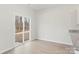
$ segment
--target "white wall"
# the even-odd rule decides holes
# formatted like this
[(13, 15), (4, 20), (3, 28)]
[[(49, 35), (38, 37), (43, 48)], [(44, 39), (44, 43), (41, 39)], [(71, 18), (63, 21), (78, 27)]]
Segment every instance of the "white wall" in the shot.
[(16, 15), (27, 16), (25, 17), (30, 17), (32, 21), (32, 39), (36, 38), (35, 37), (34, 33), (35, 35), (35, 21), (34, 23), (35, 19), (33, 18), (35, 18), (33, 10), (32, 10), (24, 5), (0, 5), (0, 53), (4, 51), (14, 47), (15, 43), (15, 22), (14, 18)]
[(37, 15), (38, 13), (38, 39), (50, 41), (54, 42), (67, 44), (72, 45), (71, 37), (70, 36), (69, 29), (75, 28), (76, 26), (76, 19), (75, 8), (71, 6), (60, 6), (62, 7), (53, 8), (55, 9), (51, 8), (47, 9), (38, 11)]
[(29, 6), (23, 5), (0, 5), (0, 53), (3, 51), (7, 50), (5, 49), (13, 48), (15, 44), (15, 34), (14, 36), (15, 32), (15, 22), (14, 17), (17, 15), (23, 16), (30, 17), (32, 21), (32, 33), (31, 31), (32, 35), (32, 39), (34, 39), (38, 38), (42, 40), (45, 40), (55, 42), (67, 44), (72, 44), (69, 32), (68, 31), (69, 29), (76, 28), (76, 19), (75, 15), (76, 16), (75, 12), (75, 8), (71, 7), (72, 6), (59, 7), (52, 9), (54, 8), (51, 8), (43, 10), (38, 11), (35, 13), (36, 12), (28, 7)]

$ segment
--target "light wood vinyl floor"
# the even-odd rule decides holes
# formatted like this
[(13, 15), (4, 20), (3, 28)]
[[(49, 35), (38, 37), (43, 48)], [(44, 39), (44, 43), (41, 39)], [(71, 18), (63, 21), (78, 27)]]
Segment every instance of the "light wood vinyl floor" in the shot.
[(60, 43), (51, 42), (40, 40), (33, 40), (35, 41), (25, 42), (27, 43), (23, 45), (15, 48), (11, 50), (4, 53), (5, 54), (73, 54), (73, 52), (74, 54), (73, 47), (69, 45), (59, 44)]

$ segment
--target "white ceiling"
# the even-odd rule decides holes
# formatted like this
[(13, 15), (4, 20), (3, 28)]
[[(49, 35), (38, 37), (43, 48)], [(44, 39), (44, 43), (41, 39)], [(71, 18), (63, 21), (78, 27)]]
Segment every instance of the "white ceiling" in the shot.
[(38, 10), (36, 11), (43, 9), (49, 8), (53, 8), (65, 6), (75, 6), (75, 4), (28, 4), (27, 6), (33, 9), (34, 10)]
[(58, 4), (28, 4), (29, 7), (35, 10), (39, 10), (49, 8), (53, 8), (59, 6)]

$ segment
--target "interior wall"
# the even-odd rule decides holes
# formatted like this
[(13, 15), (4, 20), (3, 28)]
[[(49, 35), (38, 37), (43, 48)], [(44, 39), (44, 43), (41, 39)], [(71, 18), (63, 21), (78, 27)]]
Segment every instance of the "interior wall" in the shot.
[(69, 30), (76, 27), (76, 20), (75, 7), (67, 6), (60, 6), (62, 7), (57, 7), (53, 9), (53, 8), (46, 9), (38, 11), (37, 15), (38, 13), (38, 19), (37, 17), (38, 21), (38, 39), (50, 41), (60, 43), (72, 45), (72, 41), (70, 35)]
[(25, 16), (31, 18), (32, 22), (31, 26), (32, 24), (32, 33), (31, 31), (32, 35), (32, 39), (36, 38), (35, 37), (34, 33), (35, 35), (35, 21), (34, 23), (35, 19), (33, 18), (35, 18), (33, 10), (29, 8), (24, 5), (0, 5), (0, 53), (5, 51), (9, 49), (14, 47), (15, 45), (15, 17), (16, 15)]
[(31, 18), (32, 24), (31, 23), (32, 28), (31, 26), (32, 29), (31, 31), (32, 35), (31, 38), (32, 40), (38, 38), (38, 39), (50, 41), (55, 42), (67, 44), (70, 44), (71, 46), (72, 42), (70, 36), (69, 29), (76, 28), (76, 19), (75, 8), (71, 7), (72, 6), (59, 7), (52, 9), (54, 8), (44, 9), (46, 10), (41, 10), (37, 11), (37, 12), (29, 8), (28, 6), (24, 5), (0, 5), (0, 28), (1, 26), (0, 31), (0, 53), (4, 51), (14, 47), (15, 45), (15, 22), (14, 18), (15, 19), (14, 17), (17, 15), (21, 16), (25, 16)]

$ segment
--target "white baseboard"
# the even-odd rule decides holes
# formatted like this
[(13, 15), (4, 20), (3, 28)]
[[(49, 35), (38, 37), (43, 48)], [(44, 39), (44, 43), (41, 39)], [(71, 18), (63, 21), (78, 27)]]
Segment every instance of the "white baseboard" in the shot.
[(12, 49), (16, 47), (10, 47), (12, 48), (5, 49), (0, 52), (0, 54), (4, 54), (3, 53)]
[[(39, 39), (37, 40), (42, 40), (52, 42), (54, 42), (67, 45), (71, 45), (72, 47), (72, 44), (61, 42), (54, 41), (50, 40), (43, 39)], [(1, 51), (0, 54), (1, 54), (12, 49), (16, 47), (16, 46), (9, 48)], [(34, 40), (36, 40), (35, 38)]]
[(72, 44), (70, 43), (60, 42), (51, 40), (43, 39), (37, 38), (40, 40), (49, 41), (50, 42), (54, 42), (66, 45), (68, 45), (72, 46)]

